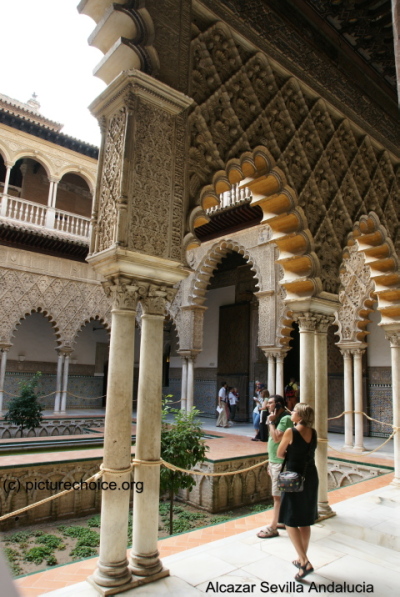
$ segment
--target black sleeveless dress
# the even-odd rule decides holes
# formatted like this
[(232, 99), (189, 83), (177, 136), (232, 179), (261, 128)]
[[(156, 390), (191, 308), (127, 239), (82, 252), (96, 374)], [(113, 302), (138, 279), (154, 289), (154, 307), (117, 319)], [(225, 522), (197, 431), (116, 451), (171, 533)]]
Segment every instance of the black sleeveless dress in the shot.
[(308, 458), (308, 464), (305, 475), (304, 491), (295, 493), (282, 492), (279, 518), (279, 522), (291, 527), (300, 527), (313, 525), (318, 517), (317, 503), (318, 495), (318, 476), (314, 458), (315, 451), (317, 444), (317, 437), (314, 429), (310, 444), (305, 441), (298, 430), (294, 426), (293, 431), (293, 442), (288, 446), (287, 453), (286, 470), (303, 473)]

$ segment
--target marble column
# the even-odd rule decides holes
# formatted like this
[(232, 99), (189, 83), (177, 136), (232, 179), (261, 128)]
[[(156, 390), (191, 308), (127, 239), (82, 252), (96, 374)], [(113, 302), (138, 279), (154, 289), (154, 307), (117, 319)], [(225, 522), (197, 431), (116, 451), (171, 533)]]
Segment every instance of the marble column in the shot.
[(188, 361), (186, 357), (182, 355), (182, 368), (181, 391), (181, 410), (187, 411), (187, 387), (188, 365)]
[(361, 452), (365, 450), (363, 443), (363, 415), (361, 414), (363, 411), (363, 390), (362, 367), (362, 358), (365, 350), (361, 349), (357, 349), (353, 351), (354, 365), (354, 408), (356, 412), (354, 416), (355, 426), (354, 451)]
[(352, 360), (353, 358), (351, 349), (341, 349), (344, 361), (344, 410), (348, 412), (344, 416), (344, 449), (352, 449), (353, 447), (353, 405), (353, 371)]
[(61, 404), (61, 393), (62, 379), (62, 375), (64, 360), (64, 354), (59, 350), (57, 365), (56, 389), (54, 407), (54, 412), (57, 413), (60, 411)]
[(280, 352), (282, 353), (277, 353), (276, 358), (276, 394), (284, 396), (284, 364), (285, 352)]
[(126, 483), (130, 487), (131, 467), (132, 399), (133, 392), (134, 344), (136, 309), (138, 297), (138, 287), (133, 280), (120, 279), (114, 278), (113, 283), (104, 283), (105, 292), (112, 298), (112, 314), (105, 422), (103, 472), (102, 481), (108, 484), (114, 483), (115, 490), (103, 489), (102, 496), (99, 561), (93, 576), (88, 579), (94, 586), (104, 594), (108, 594), (107, 589), (114, 593), (125, 590), (133, 585), (126, 555), (128, 535), (128, 522), (130, 491), (126, 489)]
[[(136, 446), (135, 455), (138, 459), (150, 462), (159, 460), (161, 451), (162, 375), (163, 343), (163, 326), (166, 303), (172, 299), (176, 291), (151, 284), (147, 297), (141, 301), (143, 310), (139, 372)], [(140, 577), (150, 577), (154, 580), (170, 574), (164, 568), (159, 558), (158, 545), (158, 530), (160, 466), (137, 465), (135, 469), (135, 481), (143, 482), (143, 493), (135, 494), (133, 513), (133, 541), (130, 562), (130, 568), (134, 575)]]
[(61, 403), (60, 412), (62, 413), (66, 413), (67, 401), (68, 378), (69, 372), (70, 352), (64, 354), (64, 363), (62, 379)]
[(10, 175), (13, 164), (9, 163), (10, 162), (5, 162), (6, 169), (5, 182), (4, 180), (3, 193), (4, 195), (8, 194), (8, 190)]
[(196, 356), (190, 355), (187, 360), (188, 361), (187, 380), (187, 411), (191, 411), (194, 405), (194, 364)]
[(329, 325), (333, 322), (333, 318), (322, 315), (316, 315), (316, 327), (314, 339), (315, 373), (315, 428), (317, 432), (318, 441), (318, 445), (316, 453), (316, 464), (319, 478), (318, 499), (318, 516), (324, 518), (334, 515), (328, 501), (328, 472), (327, 468), (328, 448), (328, 362), (327, 339), (327, 333)]
[(300, 344), (300, 389), (301, 401), (315, 409), (315, 386), (314, 335), (316, 323), (314, 314), (310, 312), (296, 313), (296, 320), (299, 324)]
[(275, 375), (276, 377), (275, 368), (275, 354), (269, 352), (268, 357), (268, 389), (271, 396), (275, 394), (276, 393), (275, 384)]
[(7, 359), (8, 351), (11, 345), (2, 345), (0, 348), (1, 355), (0, 374), (0, 414), (3, 409), (3, 403), (4, 387), (6, 368)]
[(54, 208), (56, 208), (56, 203), (58, 186), (59, 182), (58, 180), (54, 180), (53, 183), (53, 190), (51, 202), (51, 206)]
[(398, 428), (398, 429), (393, 438), (394, 446), (394, 478), (391, 484), (400, 487), (400, 330), (392, 332), (390, 331), (386, 331), (386, 338), (390, 341), (391, 353), (392, 392), (393, 408), (393, 425)]

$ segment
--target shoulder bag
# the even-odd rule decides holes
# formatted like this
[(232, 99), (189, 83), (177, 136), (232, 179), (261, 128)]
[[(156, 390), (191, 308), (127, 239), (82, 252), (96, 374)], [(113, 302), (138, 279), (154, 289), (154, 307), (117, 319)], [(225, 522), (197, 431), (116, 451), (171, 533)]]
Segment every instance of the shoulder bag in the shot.
[(310, 442), (307, 454), (306, 461), (303, 472), (303, 474), (291, 471), (284, 471), (285, 466), (287, 458), (287, 453), (282, 464), (281, 471), (278, 476), (278, 487), (279, 491), (284, 492), (299, 492), (303, 491), (304, 487), (304, 482), (305, 476), (309, 461), (310, 450), (314, 440), (314, 429), (313, 431), (312, 438)]

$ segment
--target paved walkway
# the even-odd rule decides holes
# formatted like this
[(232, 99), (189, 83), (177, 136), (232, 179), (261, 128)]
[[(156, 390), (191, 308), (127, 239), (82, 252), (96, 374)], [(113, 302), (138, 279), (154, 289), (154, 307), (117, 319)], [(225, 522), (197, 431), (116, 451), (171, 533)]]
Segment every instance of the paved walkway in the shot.
[[(216, 582), (253, 586), (252, 595), (265, 595), (266, 582), (282, 585), (276, 594), (288, 595), (296, 593), (292, 584), (295, 571), (290, 562), (296, 556), (285, 532), (271, 540), (261, 540), (256, 537), (257, 530), (269, 522), (272, 515), (271, 510), (202, 529), (159, 540), (159, 550), (165, 566), (169, 568), (171, 576), (155, 583), (124, 593), (128, 597), (170, 595), (174, 597), (217, 593)], [(339, 515), (314, 526), (310, 556), (318, 572), (307, 578), (321, 584), (332, 582), (370, 583), (370, 570), (373, 570), (374, 596), (384, 597), (394, 595), (400, 584), (400, 573), (395, 573), (395, 566), (400, 571), (400, 530), (393, 523), (400, 520), (400, 491), (389, 485), (393, 477), (392, 472), (385, 475), (330, 492), (329, 501)], [(16, 582), (22, 597), (45, 595), (49, 597), (97, 597), (97, 593), (84, 580), (95, 570), (97, 558), (92, 558), (18, 579)], [(249, 441), (253, 434), (252, 425), (239, 423), (223, 431), (216, 428), (213, 420), (203, 419), (204, 429), (218, 436), (210, 441), (212, 458), (219, 459), (228, 452), (230, 457), (265, 452), (265, 443)], [(341, 452), (344, 437), (339, 434), (329, 434), (329, 456), (390, 467), (394, 461), (392, 441), (376, 453), (364, 455)], [(365, 438), (366, 448), (373, 449), (384, 442), (382, 438)], [(314, 585), (306, 584), (305, 592)], [(356, 525), (353, 517), (359, 518)]]

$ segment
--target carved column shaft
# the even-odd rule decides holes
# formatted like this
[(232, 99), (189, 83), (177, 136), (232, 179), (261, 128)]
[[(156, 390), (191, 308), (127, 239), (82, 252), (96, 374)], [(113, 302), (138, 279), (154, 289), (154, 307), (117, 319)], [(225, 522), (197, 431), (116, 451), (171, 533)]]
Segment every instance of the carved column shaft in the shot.
[(285, 353), (281, 353), (276, 355), (276, 394), (284, 396), (284, 363)]
[(113, 298), (112, 320), (110, 344), (104, 443), (104, 463), (105, 470), (102, 479), (105, 483), (116, 482), (116, 490), (102, 490), (102, 498), (99, 563), (93, 577), (94, 582), (103, 587), (125, 586), (132, 580), (126, 556), (130, 491), (123, 488), (122, 484), (130, 481), (131, 442), (134, 342), (137, 296), (137, 287), (118, 279), (116, 284), (105, 285), (106, 292)]
[(275, 387), (276, 389), (276, 382), (275, 375), (276, 377), (275, 368), (275, 355), (270, 353), (269, 355), (268, 353), (268, 389), (270, 393), (271, 396), (275, 394), (276, 392)]
[(350, 350), (344, 349), (342, 351), (344, 362), (344, 410), (349, 412), (344, 415), (344, 448), (348, 449), (352, 449), (353, 445), (353, 378), (352, 353)]
[[(139, 459), (151, 462), (159, 460), (161, 449), (162, 374), (163, 346), (163, 326), (166, 301), (170, 301), (176, 291), (162, 287), (150, 286), (148, 297), (142, 301), (143, 310), (138, 390), (137, 435), (135, 456)], [(150, 466), (140, 465), (135, 468), (135, 480), (143, 482), (143, 493), (135, 495), (133, 515), (133, 542), (130, 563), (130, 568), (135, 575), (142, 577), (166, 576), (169, 572), (164, 570), (158, 553), (158, 523), (159, 501), (160, 466)]]
[(187, 384), (188, 366), (188, 362), (187, 358), (183, 356), (182, 359), (182, 368), (181, 391), (181, 409), (185, 411), (187, 410)]
[(69, 370), (70, 354), (68, 353), (64, 355), (64, 364), (62, 380), (61, 405), (60, 409), (62, 413), (66, 413), (67, 403), (67, 398), (68, 380)]
[(1, 350), (1, 354), (0, 377), (0, 412), (2, 412), (3, 406), (4, 383), (5, 379), (6, 367), (8, 351), (8, 347), (2, 347)]
[(360, 452), (364, 451), (363, 438), (363, 415), (361, 414), (363, 411), (363, 390), (362, 367), (362, 357), (365, 351), (360, 349), (360, 350), (353, 350), (354, 364), (354, 405), (356, 413), (354, 417), (355, 425), (354, 450)]
[(332, 323), (333, 318), (316, 315), (316, 328), (314, 341), (315, 349), (315, 426), (319, 442), (316, 454), (316, 464), (318, 471), (319, 480), (318, 497), (318, 508), (319, 516), (332, 516), (332, 511), (328, 502), (328, 473), (327, 468), (328, 446), (328, 366), (327, 333), (329, 325)]
[(390, 341), (391, 353), (392, 385), (393, 415), (393, 425), (397, 427), (398, 429), (394, 436), (394, 479), (392, 484), (400, 488), (400, 406), (400, 330), (393, 333), (386, 331), (386, 338)]
[(314, 334), (316, 326), (315, 317), (310, 313), (306, 313), (295, 316), (299, 324), (300, 342), (300, 389), (302, 402), (306, 403), (315, 410), (315, 361), (314, 356), (315, 352), (314, 341)]
[(54, 408), (54, 412), (56, 413), (60, 411), (61, 403), (60, 404), (61, 398), (62, 375), (64, 359), (64, 355), (59, 351), (57, 363), (56, 389)]

